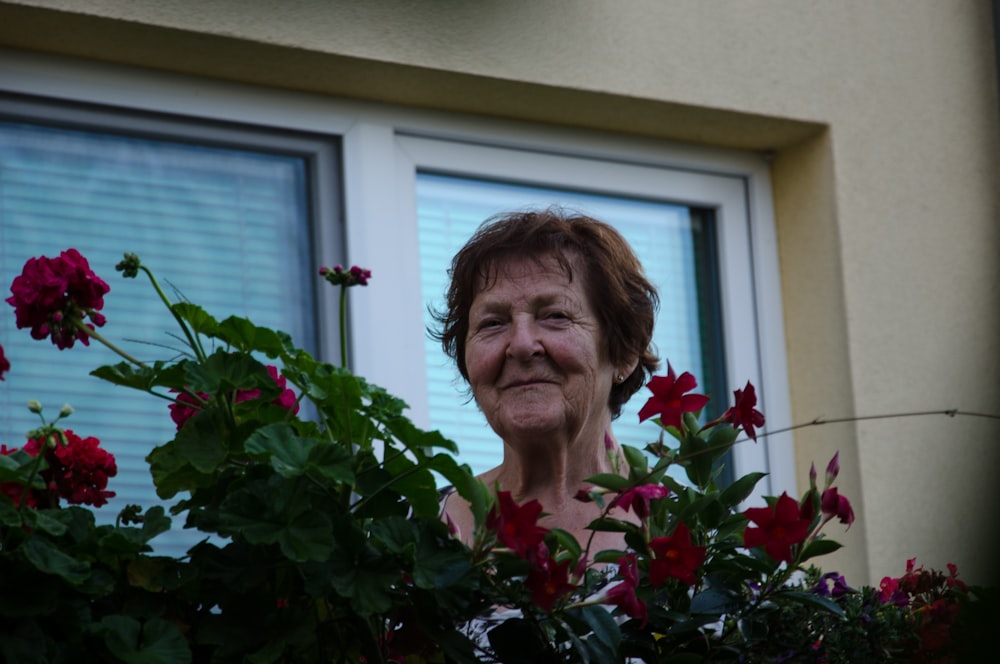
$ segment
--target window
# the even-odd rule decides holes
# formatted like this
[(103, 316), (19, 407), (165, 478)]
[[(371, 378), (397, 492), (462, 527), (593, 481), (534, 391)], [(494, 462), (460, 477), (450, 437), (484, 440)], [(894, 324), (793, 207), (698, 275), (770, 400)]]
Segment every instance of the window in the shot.
[[(29, 256), (56, 256), (70, 246), (80, 251), (111, 288), (103, 309), (109, 323), (102, 332), (131, 355), (146, 361), (166, 358), (182, 346), (171, 334), (179, 331), (143, 275), (128, 282), (113, 270), (126, 251), (135, 253), (157, 274), (172, 301), (192, 300), (220, 319), (230, 315), (251, 316), (257, 323), (289, 332), (301, 347), (317, 348), (315, 259), (311, 254), (312, 173), (316, 172), (318, 153), (335, 151), (335, 143), (257, 135), (213, 127), (213, 142), (187, 143), (191, 133), (185, 123), (148, 122), (138, 115), (125, 122), (130, 133), (121, 133), (118, 116), (88, 109), (66, 114), (65, 108), (23, 103), (8, 104), (0, 121), (0, 269), (6, 288)], [(118, 494), (100, 514), (109, 519), (128, 503), (148, 504), (156, 502), (145, 459), (152, 446), (173, 437), (173, 425), (162, 402), (130, 390), (101, 384), (88, 373), (99, 365), (119, 363), (122, 359), (98, 343), (62, 352), (14, 328), (12, 311), (6, 306), (0, 340), (14, 366), (0, 395), (4, 444), (23, 445), (24, 434), (41, 423), (26, 407), (28, 399), (39, 399), (50, 422), (68, 402), (75, 412), (61, 424), (84, 436), (96, 436), (117, 459), (120, 471), (110, 487)], [(153, 125), (172, 134), (170, 141), (152, 134)]]
[[(700, 391), (717, 395), (727, 394), (724, 361), (721, 352), (721, 326), (715, 268), (714, 211), (666, 202), (553, 189), (427, 173), (417, 171), (417, 189), (422, 299), (439, 310), (448, 284), (446, 270), (456, 252), (484, 219), (499, 212), (554, 204), (581, 211), (616, 226), (636, 250), (652, 282), (664, 296), (653, 340), (665, 363), (668, 358), (679, 371), (690, 371), (700, 379)], [(471, 408), (461, 388), (463, 380), (438, 344), (428, 336), (426, 347), (430, 424), (455, 441), (460, 441), (463, 458), (478, 474), (502, 461), (501, 444), (476, 408)], [(627, 403), (613, 429), (620, 440), (641, 447), (658, 429), (638, 422), (638, 412), (644, 401), (642, 392)], [(706, 410), (710, 419), (721, 414), (719, 399)], [(430, 328), (435, 324), (428, 309), (424, 323)]]
[[(50, 189), (34, 199), (31, 218), (11, 213), (8, 168), (0, 172), (0, 232), (5, 289), (27, 255), (48, 254), (76, 243), (113, 288), (108, 304), (109, 335), (117, 318), (110, 308), (120, 292), (146, 290), (97, 265), (99, 254), (134, 250), (190, 299), (207, 305), (215, 316), (237, 313), (285, 330), (324, 360), (338, 361), (333, 289), (319, 288), (313, 271), (318, 264), (359, 264), (374, 271), (369, 287), (350, 290), (352, 367), (408, 402), (417, 425), (443, 429), (481, 471), (498, 459), (473, 403), (468, 403), (436, 346), (424, 336), (427, 305), (440, 301), (447, 262), (475, 225), (494, 212), (556, 203), (587, 211), (622, 228), (660, 288), (663, 301), (657, 344), (678, 371), (693, 371), (720, 408), (747, 379), (754, 381), (770, 423), (788, 421), (777, 259), (766, 165), (754, 156), (554, 128), (389, 107), (76, 62), (43, 60), (20, 54), (0, 64), (4, 89), (12, 93), (0, 106), (7, 133), (21, 142), (57, 141), (50, 153), (66, 158), (58, 141), (76, 141), (76, 160), (98, 160), (117, 150), (129, 155), (120, 171), (134, 179), (167, 182), (173, 193), (134, 199), (131, 210), (110, 215), (116, 196), (93, 208), (87, 221), (61, 223), (56, 247), (33, 248), (39, 220), (52, 224), (54, 205), (78, 215), (86, 205), (61, 202)], [(89, 435), (120, 440), (136, 479), (118, 478), (112, 488), (124, 497), (148, 483), (143, 458), (151, 445), (172, 432), (153, 433), (152, 419), (164, 424), (163, 414), (120, 415), (124, 405), (114, 402), (108, 415), (119, 432)], [(790, 436), (775, 436), (735, 449), (735, 472), (769, 471), (760, 493), (794, 490)], [(47, 394), (29, 393), (43, 384), (16, 383), (17, 369), (0, 388), (5, 405), (0, 434), (8, 445), (35, 421), (12, 419), (28, 398), (42, 399), (49, 414), (71, 398), (47, 376)], [(7, 318), (0, 339), (15, 365), (32, 364), (14, 344), (23, 341), (50, 359), (57, 351), (32, 341)], [(614, 426), (621, 441), (640, 445), (653, 428), (630, 429), (642, 392)], [(59, 354), (60, 361), (74, 360), (82, 374), (105, 361), (93, 348)], [(80, 393), (101, 392), (66, 423), (84, 430), (92, 403), (109, 401), (92, 381)], [(127, 336), (146, 341), (169, 326), (153, 321), (148, 333), (130, 329)], [(194, 263), (221, 271), (201, 277), (175, 267)], [(227, 192), (215, 198), (192, 192), (215, 186)], [(264, 220), (259, 233), (244, 226), (248, 218)], [(444, 220), (453, 225), (446, 236), (432, 225)], [(487, 435), (477, 444), (468, 426)], [(80, 161), (88, 177), (101, 171)], [(36, 105), (27, 95), (49, 99)]]

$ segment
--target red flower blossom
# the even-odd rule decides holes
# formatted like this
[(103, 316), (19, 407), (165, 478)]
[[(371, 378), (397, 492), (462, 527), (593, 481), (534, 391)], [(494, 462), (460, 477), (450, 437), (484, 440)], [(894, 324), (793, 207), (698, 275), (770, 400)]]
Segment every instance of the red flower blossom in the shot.
[(569, 580), (570, 559), (566, 559), (561, 562), (557, 562), (548, 555), (548, 551), (543, 543), (539, 543), (534, 554), (535, 563), (525, 580), (524, 585), (532, 592), (532, 603), (548, 613), (559, 600), (574, 590), (575, 586)]
[(618, 506), (622, 508), (626, 511), (633, 509), (636, 515), (641, 519), (647, 518), (649, 514), (649, 507), (651, 499), (659, 499), (665, 497), (670, 492), (667, 488), (660, 485), (649, 484), (639, 486), (630, 488), (624, 491), (612, 502), (612, 506)]
[(645, 627), (647, 620), (647, 604), (636, 596), (636, 589), (638, 585), (638, 572), (635, 554), (625, 554), (618, 561), (620, 581), (608, 589), (605, 596), (605, 603), (619, 607), (627, 616), (642, 621), (642, 627)]
[(831, 487), (824, 491), (821, 498), (821, 510), (824, 515), (826, 521), (836, 517), (849, 528), (855, 518), (854, 513), (849, 501), (846, 497), (839, 495), (837, 487)]
[(535, 555), (538, 546), (549, 531), (536, 523), (542, 511), (542, 504), (536, 500), (531, 500), (521, 505), (517, 504), (509, 491), (500, 491), (497, 495), (497, 502), (487, 516), (486, 527), (496, 532), (498, 538), (503, 545), (511, 549), (521, 558), (528, 558)]
[(10, 363), (5, 356), (4, 350), (1, 344), (0, 346), (0, 380), (4, 380), (3, 376), (6, 372), (10, 370)]
[[(39, 473), (46, 486), (45, 490), (32, 489), (25, 500), (29, 507), (55, 507), (61, 497), (71, 504), (85, 504), (97, 507), (107, 504), (107, 499), (115, 496), (114, 492), (106, 490), (109, 478), (118, 474), (114, 456), (99, 447), (100, 441), (93, 437), (81, 438), (68, 428), (64, 433), (66, 445), (57, 439), (55, 445), (48, 444), (48, 437), (31, 439), (22, 447), (23, 451), (31, 456), (44, 455), (47, 467)], [(10, 482), (3, 485), (0, 490), (13, 500), (19, 501), (23, 490), (22, 485)], [(2, 446), (0, 453), (7, 454), (13, 451)]]
[(670, 577), (678, 579), (687, 585), (693, 585), (696, 581), (695, 572), (704, 562), (706, 555), (706, 547), (692, 545), (689, 529), (684, 523), (679, 523), (672, 535), (654, 538), (650, 542), (649, 546), (655, 556), (650, 562), (649, 575), (650, 581), (654, 587), (659, 587)]
[(744, 545), (749, 548), (763, 546), (768, 555), (778, 561), (792, 562), (791, 546), (803, 543), (808, 533), (811, 523), (809, 519), (801, 518), (799, 504), (784, 492), (772, 506), (746, 509), (744, 514), (755, 526), (747, 526), (744, 531)]
[(748, 381), (743, 390), (734, 390), (734, 405), (726, 410), (721, 419), (731, 424), (736, 428), (742, 428), (748, 437), (756, 442), (756, 427), (762, 427), (765, 422), (763, 414), (755, 408), (757, 401), (754, 386)]
[(98, 312), (103, 306), (103, 297), (111, 288), (91, 270), (87, 261), (77, 250), (70, 248), (55, 258), (42, 257), (28, 259), (20, 275), (13, 280), (11, 287), (12, 296), (5, 300), (15, 308), (16, 324), (18, 328), (31, 328), (31, 337), (41, 340), (51, 336), (51, 341), (61, 349), (72, 348), (76, 339), (89, 346), (89, 338), (81, 328), (84, 319), (89, 317), (92, 324), (85, 324), (91, 329), (105, 325), (105, 317)]
[(640, 423), (658, 414), (663, 425), (681, 428), (682, 412), (698, 412), (709, 400), (707, 396), (698, 394), (684, 394), (697, 387), (697, 382), (693, 375), (688, 372), (684, 372), (677, 378), (672, 367), (668, 362), (668, 376), (652, 376), (647, 386), (653, 394), (639, 412)]
[[(192, 417), (200, 410), (200, 405), (194, 397), (185, 393), (180, 393), (174, 402), (168, 406), (171, 418), (175, 423), (178, 430)], [(266, 368), (268, 373), (282, 391), (272, 403), (292, 412), (293, 414), (298, 412), (299, 406), (295, 393), (286, 387), (287, 383), (285, 377), (280, 374), (275, 366), (268, 364)], [(254, 389), (252, 390), (238, 390), (235, 396), (235, 402), (242, 402), (260, 397), (260, 390)], [(210, 400), (211, 396), (205, 393), (198, 393), (198, 397), (204, 401)]]

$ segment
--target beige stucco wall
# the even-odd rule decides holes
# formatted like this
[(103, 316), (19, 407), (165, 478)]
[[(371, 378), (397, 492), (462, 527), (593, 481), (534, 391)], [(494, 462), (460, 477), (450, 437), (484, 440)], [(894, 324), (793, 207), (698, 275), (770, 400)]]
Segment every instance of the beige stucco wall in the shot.
[[(753, 150), (772, 160), (792, 404), (794, 420), (955, 408), (1000, 414), (1000, 140), (991, 7), (987, 0), (545, 0), (400, 0), (275, 2), (244, 0), (0, 0), (0, 45), (274, 86)], [(842, 462), (841, 491), (854, 499), (859, 522), (841, 540), (848, 546), (823, 563), (858, 584), (901, 572), (909, 556), (936, 567), (954, 561), (973, 582), (990, 579), (996, 552), (983, 533), (997, 531), (995, 475), (1000, 463), (995, 419), (928, 416), (812, 427), (796, 433), (796, 462), (803, 481), (813, 459), (820, 467), (839, 448)]]

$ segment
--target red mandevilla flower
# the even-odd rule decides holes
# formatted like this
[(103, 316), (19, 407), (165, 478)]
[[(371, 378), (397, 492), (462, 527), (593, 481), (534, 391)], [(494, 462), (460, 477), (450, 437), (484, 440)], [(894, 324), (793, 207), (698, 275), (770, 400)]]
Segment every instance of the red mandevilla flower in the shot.
[(743, 514), (757, 527), (747, 526), (744, 531), (744, 544), (748, 549), (763, 546), (767, 554), (778, 561), (792, 562), (791, 546), (803, 543), (808, 533), (812, 521), (801, 516), (799, 504), (785, 492), (777, 500), (773, 506), (746, 509)]
[(653, 394), (639, 412), (640, 423), (658, 414), (663, 425), (681, 428), (682, 413), (687, 412), (696, 412), (702, 409), (709, 400), (707, 396), (698, 394), (685, 394), (697, 387), (697, 381), (691, 373), (685, 371), (678, 378), (668, 361), (668, 376), (652, 376), (647, 386)]
[(521, 505), (517, 504), (509, 491), (500, 491), (497, 495), (497, 502), (487, 516), (486, 527), (496, 533), (498, 538), (503, 545), (513, 550), (522, 559), (533, 555), (549, 530), (536, 524), (542, 510), (541, 502), (533, 499)]
[(111, 288), (91, 270), (87, 261), (77, 250), (70, 248), (55, 258), (42, 257), (28, 259), (20, 275), (13, 280), (11, 287), (12, 296), (5, 300), (15, 308), (16, 324), (18, 328), (31, 328), (31, 337), (41, 340), (51, 336), (51, 341), (61, 349), (72, 348), (76, 339), (89, 346), (89, 337), (80, 327), (88, 316), (92, 324), (85, 324), (89, 328), (104, 326), (105, 318), (99, 311), (103, 306), (103, 297)]
[(826, 520), (836, 517), (849, 528), (855, 518), (853, 510), (849, 501), (846, 497), (839, 495), (837, 487), (831, 487), (824, 491), (821, 498), (821, 509)]
[(737, 428), (741, 427), (748, 437), (756, 441), (756, 433), (755, 428), (764, 426), (765, 420), (763, 414), (755, 408), (757, 401), (754, 386), (748, 381), (743, 390), (734, 390), (734, 405), (726, 410), (721, 419), (731, 424)]
[[(171, 418), (175, 423), (178, 431), (192, 417), (200, 410), (200, 405), (194, 397), (185, 393), (180, 393), (174, 402), (168, 406)], [(294, 392), (286, 387), (287, 383), (285, 377), (280, 374), (275, 366), (267, 364), (266, 368), (268, 373), (282, 391), (277, 398), (270, 402), (294, 413), (298, 413), (299, 405)], [(259, 390), (238, 390), (234, 399), (237, 403), (257, 398), (261, 395)], [(211, 396), (205, 393), (198, 393), (198, 397), (204, 401), (210, 400)]]
[(612, 502), (612, 506), (622, 507), (625, 511), (634, 510), (635, 514), (641, 519), (647, 518), (649, 514), (649, 507), (651, 499), (659, 499), (668, 495), (669, 491), (666, 487), (659, 485), (649, 484), (639, 486), (630, 488), (624, 491)]
[(650, 541), (649, 547), (656, 556), (650, 561), (649, 574), (650, 581), (654, 587), (658, 587), (664, 583), (667, 578), (675, 578), (688, 585), (693, 585), (696, 581), (695, 572), (704, 562), (706, 555), (706, 547), (692, 545), (690, 531), (683, 522), (678, 524), (672, 535), (654, 538)]
[(605, 594), (605, 603), (619, 607), (628, 616), (635, 619), (641, 620), (642, 628), (646, 626), (648, 612), (646, 603), (637, 597), (636, 590), (638, 583), (638, 572), (635, 554), (627, 554), (618, 559), (620, 582), (610, 587)]
[(569, 578), (570, 559), (566, 559), (561, 562), (557, 562), (549, 556), (547, 548), (543, 543), (539, 543), (532, 556), (534, 563), (524, 582), (525, 587), (532, 592), (532, 603), (549, 613), (557, 602), (575, 589)]

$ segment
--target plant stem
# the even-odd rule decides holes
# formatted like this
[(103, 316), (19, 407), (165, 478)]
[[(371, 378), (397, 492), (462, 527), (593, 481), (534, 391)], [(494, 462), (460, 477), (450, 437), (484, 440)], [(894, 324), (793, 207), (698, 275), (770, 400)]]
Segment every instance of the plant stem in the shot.
[(147, 368), (144, 363), (117, 346), (94, 329), (92, 329), (81, 321), (76, 321), (75, 324), (78, 329), (83, 331), (86, 335), (102, 344), (123, 358), (141, 368)]
[(166, 296), (152, 272), (144, 266), (140, 265), (140, 269), (146, 274), (155, 290), (162, 301), (178, 323), (185, 335), (191, 348), (199, 361), (204, 361), (206, 358), (204, 351), (197, 339), (192, 333), (183, 319), (176, 313), (170, 300)]
[(348, 369), (347, 340), (347, 336), (346, 331), (347, 327), (346, 320), (346, 299), (347, 289), (346, 285), (341, 285), (339, 308), (340, 342), (340, 346), (341, 368)]

